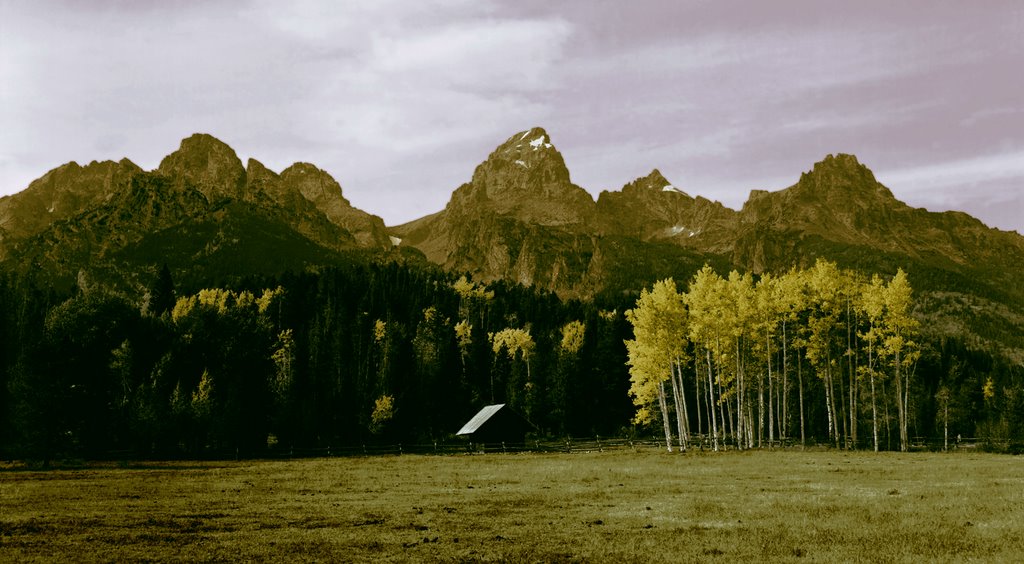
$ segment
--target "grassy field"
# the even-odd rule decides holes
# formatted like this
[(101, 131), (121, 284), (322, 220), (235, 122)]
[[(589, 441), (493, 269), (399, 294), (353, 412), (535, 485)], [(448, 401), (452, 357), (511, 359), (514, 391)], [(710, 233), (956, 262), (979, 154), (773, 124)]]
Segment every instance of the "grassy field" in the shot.
[(0, 471), (0, 561), (236, 561), (240, 560), (625, 562), (752, 561), (828, 562), (843, 561), (1020, 561), (1024, 556), (1024, 458), (981, 454), (887, 454), (824, 452), (740, 452), (675, 455), (652, 452), (430, 456), (409, 456), (211, 463), (159, 463), (39, 472), (13, 468)]

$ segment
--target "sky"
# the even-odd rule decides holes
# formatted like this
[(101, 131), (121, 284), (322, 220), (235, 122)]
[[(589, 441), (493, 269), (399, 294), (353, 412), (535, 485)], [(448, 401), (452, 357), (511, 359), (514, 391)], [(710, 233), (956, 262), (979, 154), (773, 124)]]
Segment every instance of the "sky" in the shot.
[(565, 160), (574, 182), (594, 194), (617, 189), (656, 168), (684, 191), (740, 208), (752, 189), (777, 190), (788, 187), (828, 153), (853, 153), (903, 202), (933, 211), (962, 210), (993, 227), (1024, 233), (1024, 2), (992, 0), (973, 3), (957, 1), (590, 1), (396, 0), (279, 2), (270, 0), (82, 1), (0, 0), (0, 195), (17, 192), (62, 163), (127, 158), (150, 170), (192, 133), (206, 132), (278, 172), (297, 161), (311, 162), (333, 175), (352, 204), (396, 225), (440, 210), (492, 150), (517, 131), (543, 126)]

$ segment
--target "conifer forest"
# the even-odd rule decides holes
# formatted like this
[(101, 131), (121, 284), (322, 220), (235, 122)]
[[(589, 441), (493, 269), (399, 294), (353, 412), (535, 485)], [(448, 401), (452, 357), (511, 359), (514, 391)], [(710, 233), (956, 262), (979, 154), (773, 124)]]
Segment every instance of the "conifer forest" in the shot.
[(746, 448), (782, 445), (827, 445), (844, 449), (906, 450), (924, 438), (941, 447), (967, 437), (996, 450), (1017, 449), (1024, 438), (1024, 375), (1019, 368), (955, 339), (927, 339), (916, 316), (914, 291), (903, 271), (865, 277), (821, 260), (811, 268), (758, 276), (703, 268), (688, 280), (662, 280), (637, 295), (604, 295), (588, 301), (564, 300), (552, 293), (499, 281), (488, 284), (398, 262), (376, 261), (301, 273), (240, 280), (210, 288), (180, 288), (166, 267), (157, 271), (145, 292), (135, 296), (92, 287), (84, 280), (65, 294), (34, 283), (31, 277), (8, 274), (0, 279), (0, 452), (6, 458), (101, 457), (118, 450), (140, 457), (187, 457), (229, 452), (255, 456), (285, 448), (454, 441), (453, 433), (484, 404), (507, 403), (536, 426), (535, 438), (614, 436), (663, 437), (666, 448)]

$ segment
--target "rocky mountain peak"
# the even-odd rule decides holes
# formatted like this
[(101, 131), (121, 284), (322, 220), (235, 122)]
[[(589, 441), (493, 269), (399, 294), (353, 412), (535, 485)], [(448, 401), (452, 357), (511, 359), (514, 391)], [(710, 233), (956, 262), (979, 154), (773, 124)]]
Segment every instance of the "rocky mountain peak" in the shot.
[(280, 176), (283, 183), (287, 186), (302, 194), (306, 199), (315, 203), (322, 208), (332, 201), (345, 206), (351, 205), (342, 195), (342, 189), (339, 183), (328, 173), (309, 163), (298, 162), (285, 169)]
[(246, 175), (250, 182), (257, 179), (268, 178), (276, 178), (279, 176), (269, 169), (259, 161), (253, 158), (249, 158), (246, 165)]
[(622, 188), (623, 193), (631, 193), (639, 191), (645, 193), (656, 193), (660, 192), (676, 194), (688, 195), (663, 176), (663, 175), (656, 167), (647, 176), (638, 178), (632, 182), (626, 185)]
[(484, 209), (542, 225), (576, 225), (584, 223), (593, 212), (594, 199), (583, 189), (571, 183), (569, 172), (562, 157), (543, 128), (535, 127), (515, 134), (498, 146), (475, 170), (471, 182), (456, 190), (448, 209), (476, 213)]
[(158, 168), (159, 172), (173, 178), (178, 182), (189, 182), (210, 200), (227, 197), (243, 200), (245, 193), (246, 171), (234, 150), (223, 142), (208, 134), (197, 133), (183, 140), (178, 150), (163, 159)]
[(819, 199), (831, 201), (855, 199), (856, 200), (879, 198), (890, 200), (894, 198), (889, 190), (877, 182), (872, 172), (853, 155), (840, 153), (835, 155), (830, 154), (814, 165), (811, 171), (802, 173), (800, 180), (794, 187), (794, 191), (802, 199)]
[(279, 185), (279, 176), (256, 159), (249, 158), (246, 167), (246, 179), (247, 185), (246, 190), (248, 194), (257, 194), (263, 192), (273, 196)]
[(822, 175), (843, 176), (855, 178), (860, 178), (871, 181), (875, 180), (872, 172), (867, 166), (859, 162), (855, 155), (842, 153), (838, 153), (834, 155), (830, 154), (820, 161), (814, 164), (811, 174)]
[(496, 150), (496, 152), (505, 152), (522, 148), (526, 145), (530, 151), (536, 151), (549, 149), (553, 149), (548, 133), (542, 127), (534, 127), (525, 131), (521, 131), (512, 135), (501, 145)]
[(73, 161), (53, 169), (34, 181), (22, 192), (0, 198), (0, 229), (15, 237), (26, 237), (39, 231), (52, 222), (70, 217), (85, 208), (105, 202), (131, 182), (131, 177), (142, 170), (128, 159), (123, 159), (119, 162), (107, 161), (92, 161), (84, 167)]
[(543, 128), (535, 127), (528, 130), (519, 132), (511, 136), (493, 152), (484, 163), (477, 167), (473, 177), (473, 182), (492, 182), (500, 177), (502, 185), (513, 185), (528, 182), (548, 184), (570, 182), (569, 172), (561, 155), (552, 143), (550, 137)]
[(360, 244), (367, 247), (388, 248), (391, 243), (382, 219), (353, 207), (343, 195), (341, 186), (329, 173), (309, 163), (299, 162), (290, 166), (280, 173), (279, 193), (274, 196), (282, 202), (288, 202), (291, 198), (300, 197), (310, 203), (336, 225), (342, 226), (349, 230)]

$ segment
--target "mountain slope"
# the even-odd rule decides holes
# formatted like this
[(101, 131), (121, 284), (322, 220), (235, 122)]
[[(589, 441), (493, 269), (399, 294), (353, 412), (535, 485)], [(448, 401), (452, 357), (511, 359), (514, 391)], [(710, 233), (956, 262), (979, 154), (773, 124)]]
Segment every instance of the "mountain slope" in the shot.
[[(444, 210), (391, 229), (402, 241), (401, 245), (415, 247), (424, 253), (428, 259), (454, 272), (468, 272), (483, 280), (506, 279), (576, 297), (587, 297), (604, 292), (628, 291), (665, 276), (685, 277), (705, 263), (724, 264), (714, 251), (688, 249), (659, 241), (673, 235), (665, 231), (682, 221), (708, 226), (710, 231), (719, 233), (718, 224), (736, 213), (718, 204), (677, 193), (660, 193), (667, 182), (657, 173), (627, 188), (625, 195), (604, 193), (596, 203), (587, 191), (572, 183), (563, 159), (544, 129), (534, 128), (512, 135), (475, 168), (471, 181), (456, 189)], [(676, 205), (663, 217), (653, 215), (660, 205), (659, 198), (670, 198)], [(649, 197), (637, 196), (649, 192), (652, 182), (659, 193)]]
[(880, 257), (969, 277), (977, 277), (977, 284), (989, 286), (995, 291), (1009, 290), (1020, 299), (1024, 295), (1013, 281), (1019, 279), (1024, 261), (1024, 236), (989, 228), (976, 219), (960, 212), (937, 213), (911, 207), (895, 198), (891, 191), (876, 180), (870, 170), (853, 156), (841, 154), (827, 157), (802, 176), (794, 186), (775, 192), (753, 192), (741, 211), (733, 252), (733, 263), (756, 272), (782, 269), (820, 254), (825, 247), (840, 255), (858, 248), (864, 262)]
[(616, 191), (602, 191), (596, 202), (571, 182), (563, 160), (543, 129), (536, 128), (511, 136), (477, 167), (471, 181), (455, 190), (445, 210), (391, 229), (408, 245), (422, 250), (428, 259), (456, 272), (468, 272), (483, 280), (506, 279), (572, 296), (586, 297), (609, 292), (632, 292), (666, 275), (685, 281), (706, 261), (722, 271), (732, 268), (759, 273), (811, 266), (818, 257), (834, 261), (842, 267), (866, 273), (890, 273), (904, 267), (921, 295), (922, 312), (940, 332), (1000, 340), (1024, 360), (1024, 289), (1024, 236), (988, 228), (976, 219), (959, 212), (933, 213), (903, 204), (853, 155), (828, 155), (790, 187), (775, 191), (754, 190), (740, 211), (685, 193), (656, 170)]
[(148, 173), (128, 161), (95, 163), (83, 168), (72, 162), (49, 172), (22, 192), (0, 200), (0, 258), (13, 269), (38, 271), (53, 280), (69, 283), (81, 269), (115, 282), (135, 278), (133, 271), (177, 256), (184, 268), (241, 274), (304, 268), (309, 265), (337, 262), (339, 251), (361, 248), (383, 250), (392, 247), (382, 220), (352, 207), (342, 195), (340, 186), (325, 171), (301, 162), (277, 175), (253, 159), (245, 169), (231, 147), (208, 135), (196, 134), (182, 141), (179, 149), (162, 160), (159, 168)]
[(83, 167), (73, 161), (52, 170), (33, 182), (20, 193), (0, 198), (0, 261), (4, 258), (6, 250), (12, 241), (23, 239), (42, 230), (52, 223), (72, 216), (87, 208), (101, 204), (123, 189), (141, 169), (129, 160), (125, 159), (117, 163), (110, 161), (98, 162), (94, 161)]
[[(455, 190), (445, 210), (391, 229), (408, 245), (422, 250), (428, 259), (452, 270), (472, 273), (484, 279), (506, 278), (571, 295), (583, 295), (604, 290), (617, 264), (610, 264), (601, 253), (605, 239), (630, 240), (630, 246), (658, 243), (662, 253), (667, 245), (681, 247), (715, 262), (726, 256), (732, 267), (758, 272), (811, 264), (818, 257), (831, 257), (849, 267), (880, 261), (885, 266), (912, 265), (964, 281), (981, 276), (972, 283), (991, 292), (1006, 292), (1006, 285), (1018, 276), (1024, 263), (1024, 237), (988, 228), (975, 219), (958, 212), (935, 213), (909, 207), (876, 180), (870, 170), (851, 155), (828, 155), (790, 187), (776, 192), (754, 191), (740, 211), (683, 192), (657, 170), (624, 186), (620, 191), (603, 191), (595, 203), (585, 191), (571, 183), (566, 165), (543, 128), (535, 128), (512, 135), (476, 168), (471, 181)], [(632, 269), (637, 279), (649, 279), (652, 274), (639, 264)]]
[(138, 285), (139, 273), (162, 261), (193, 272), (194, 278), (279, 272), (344, 261), (350, 254), (391, 250), (391, 234), (401, 239), (400, 246), (452, 271), (487, 280), (504, 279), (574, 297), (610, 294), (628, 297), (655, 280), (669, 276), (685, 281), (705, 262), (722, 271), (732, 268), (757, 273), (809, 266), (822, 257), (862, 273), (891, 273), (901, 267), (909, 272), (932, 329), (997, 340), (1024, 354), (1024, 237), (990, 228), (960, 212), (935, 213), (905, 205), (851, 154), (828, 155), (787, 188), (775, 191), (754, 190), (740, 211), (683, 191), (656, 170), (616, 191), (602, 191), (596, 201), (572, 180), (563, 158), (544, 129), (534, 128), (511, 135), (475, 168), (469, 181), (455, 190), (444, 210), (387, 230), (380, 218), (352, 207), (331, 175), (309, 163), (297, 163), (276, 174), (253, 158), (244, 165), (230, 147), (209, 135), (197, 134), (186, 139), (151, 172), (128, 161), (62, 165), (46, 174), (20, 193), (0, 199), (0, 263), (7, 269), (37, 272), (68, 285), (83, 271), (100, 278)]
[(512, 135), (475, 169), (471, 181), (456, 189), (443, 211), (391, 229), (406, 246), (412, 246), (422, 251), (428, 259), (451, 270), (471, 272), (485, 279), (507, 278), (528, 285), (563, 289), (577, 294), (589, 289), (587, 273), (594, 247), (593, 237), (587, 230), (595, 215), (595, 203), (586, 191), (572, 183), (563, 159), (543, 129), (533, 128)]
[(656, 169), (647, 176), (626, 184), (621, 191), (602, 191), (597, 199), (598, 227), (603, 232), (632, 237), (645, 241), (669, 240), (676, 244), (706, 252), (719, 253), (727, 252), (731, 247), (734, 225), (737, 220), (737, 213), (718, 202), (713, 202), (702, 197), (692, 197), (674, 185)]

